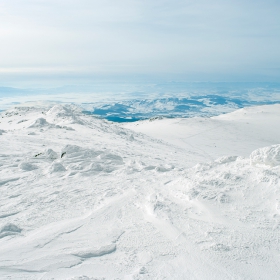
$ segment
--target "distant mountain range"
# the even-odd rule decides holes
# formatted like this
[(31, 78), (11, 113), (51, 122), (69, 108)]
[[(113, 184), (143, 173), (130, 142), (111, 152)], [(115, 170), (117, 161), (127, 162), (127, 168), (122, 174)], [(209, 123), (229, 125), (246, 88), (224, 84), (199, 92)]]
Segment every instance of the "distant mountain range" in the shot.
[[(232, 98), (227, 96), (215, 95), (203, 95), (199, 96), (193, 96), (190, 98), (178, 98), (174, 97), (157, 99), (150, 100), (146, 99), (138, 99), (126, 101), (114, 102), (107, 104), (92, 104), (92, 108), (85, 111), (88, 114), (92, 114), (111, 121), (120, 122), (131, 122), (139, 120), (147, 119), (158, 116), (173, 118), (176, 117), (181, 117), (185, 118), (202, 116), (203, 117), (208, 117), (230, 112), (237, 109), (250, 106), (274, 104), (280, 103), (280, 101), (263, 101), (247, 100), (239, 98)], [(88, 104), (87, 107), (91, 107)]]
[(76, 104), (81, 106), (86, 114), (91, 114), (101, 118), (116, 122), (131, 122), (160, 116), (169, 118), (178, 117), (186, 118), (199, 116), (208, 117), (230, 112), (237, 109), (250, 106), (265, 105), (280, 103), (280, 83), (250, 83), (196, 82), (190, 83), (178, 82), (154, 83), (113, 83), (97, 82), (90, 85), (70, 85), (58, 87), (40, 88), (24, 88), (0, 87), (0, 110), (6, 109), (17, 104), (32, 101), (47, 101), (64, 104)]

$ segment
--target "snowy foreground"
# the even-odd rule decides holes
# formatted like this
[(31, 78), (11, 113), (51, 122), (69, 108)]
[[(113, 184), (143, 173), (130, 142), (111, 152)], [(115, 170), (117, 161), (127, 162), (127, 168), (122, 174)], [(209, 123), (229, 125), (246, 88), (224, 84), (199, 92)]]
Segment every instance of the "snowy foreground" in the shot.
[(245, 108), (232, 113), (211, 118), (175, 119), (157, 119), (127, 124), (112, 123), (83, 114), (80, 108), (68, 105), (28, 104), (2, 113), (0, 123), (0, 279), (234, 279), (279, 279), (280, 265), (280, 105)]

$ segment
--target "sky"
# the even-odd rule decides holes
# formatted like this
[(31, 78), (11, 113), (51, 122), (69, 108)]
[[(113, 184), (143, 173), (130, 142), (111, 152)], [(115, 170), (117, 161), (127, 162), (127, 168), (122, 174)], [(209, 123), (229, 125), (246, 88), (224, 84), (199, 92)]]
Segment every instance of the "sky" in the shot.
[(97, 79), (131, 79), (135, 78), (150, 79), (156, 78), (170, 80), (201, 81), (280, 81), (280, 0), (253, 1), (227, 0), (121, 0), (0, 0), (0, 84), (12, 86), (22, 81), (51, 80), (58, 80), (64, 83), (75, 82)]

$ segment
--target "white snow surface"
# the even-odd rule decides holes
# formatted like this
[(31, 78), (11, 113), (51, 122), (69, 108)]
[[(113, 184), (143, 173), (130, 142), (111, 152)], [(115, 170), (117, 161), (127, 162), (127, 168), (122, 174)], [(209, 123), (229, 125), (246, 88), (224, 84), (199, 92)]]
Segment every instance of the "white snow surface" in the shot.
[(81, 109), (73, 105), (58, 105), (40, 103), (18, 106), (0, 114), (0, 279), (234, 279), (279, 279), (280, 271), (280, 105), (245, 108), (232, 113), (211, 118), (173, 119), (156, 119), (126, 124), (113, 123), (83, 114)]

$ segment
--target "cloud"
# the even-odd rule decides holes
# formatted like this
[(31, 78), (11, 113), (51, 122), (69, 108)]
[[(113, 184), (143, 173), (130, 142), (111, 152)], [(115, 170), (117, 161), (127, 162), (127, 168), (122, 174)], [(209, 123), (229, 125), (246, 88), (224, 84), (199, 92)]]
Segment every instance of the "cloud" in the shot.
[(195, 1), (185, 0), (165, 1), (129, 0), (66, 0), (32, 0), (23, 1), (17, 0), (3, 0), (0, 7), (1, 73), (10, 73), (12, 68), (23, 73), (31, 73), (25, 69), (33, 69), (37, 73), (46, 69), (55, 69), (59, 72), (72, 72), (110, 75), (131, 73), (140, 74), (182, 75), (198, 77), (216, 76), (245, 75), (252, 76), (279, 75), (279, 71), (275, 72), (265, 70), (279, 67), (280, 59), (280, 36), (279, 1), (223, 1), (217, 0), (211, 1), (199, 0)]

